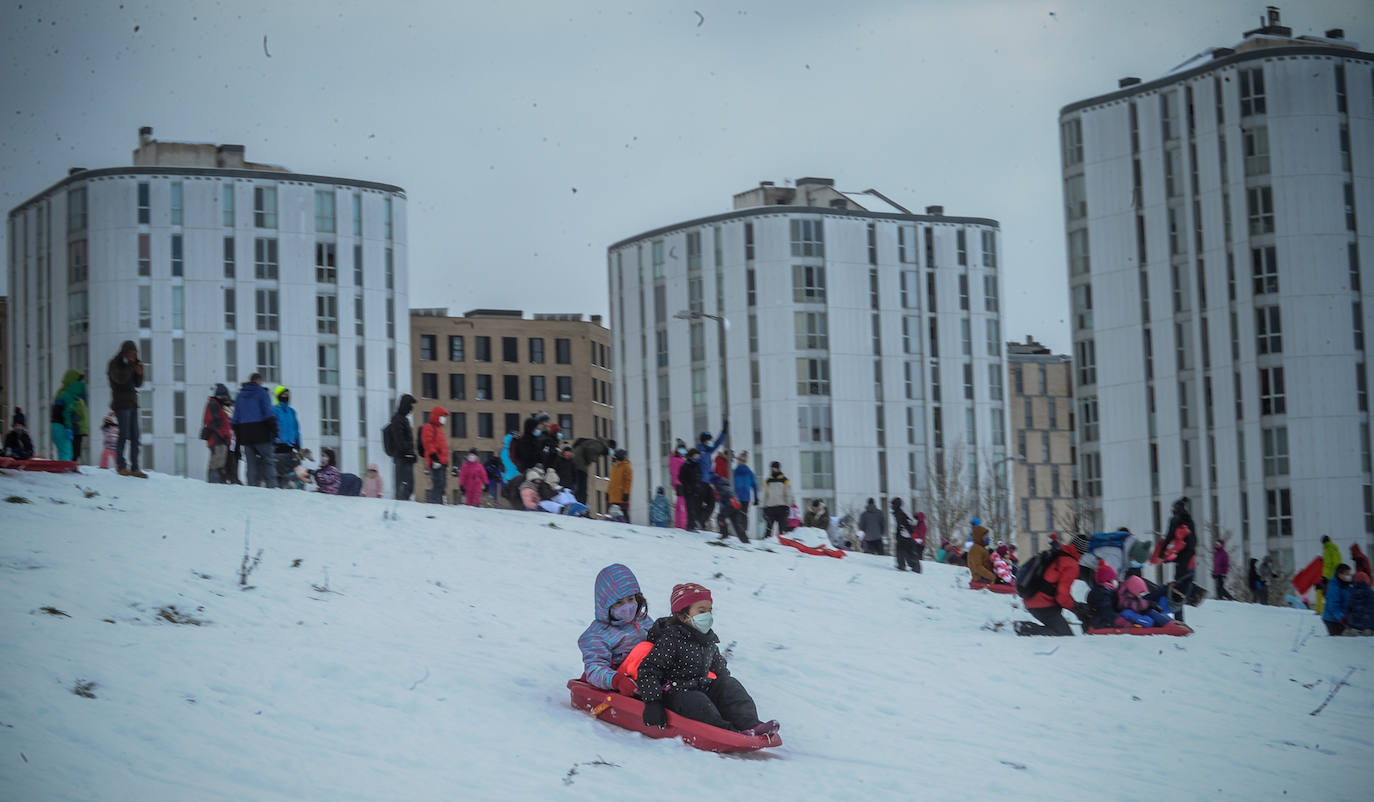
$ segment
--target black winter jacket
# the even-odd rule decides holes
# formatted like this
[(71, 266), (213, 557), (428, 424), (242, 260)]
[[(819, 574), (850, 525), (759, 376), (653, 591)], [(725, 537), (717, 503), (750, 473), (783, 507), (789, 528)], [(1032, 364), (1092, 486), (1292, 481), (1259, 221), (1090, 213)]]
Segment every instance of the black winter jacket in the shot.
[(414, 434), (411, 430), (407, 417), (411, 412), (416, 400), (411, 394), (403, 394), (399, 400), (397, 408), (391, 419), (396, 437), (397, 456), (392, 459), (397, 462), (413, 463), (417, 460)]
[(725, 659), (718, 650), (719, 639), (713, 630), (703, 634), (675, 617), (670, 616), (657, 619), (646, 636), (654, 646), (638, 667), (636, 684), (640, 698), (647, 703), (660, 701), (667, 691), (705, 690), (711, 681), (707, 672), (714, 672), (717, 678), (729, 677)]
[(1197, 531), (1193, 520), (1186, 507), (1181, 507), (1176, 505), (1173, 511), (1164, 535), (1166, 540), (1172, 538), (1178, 526), (1186, 526), (1190, 532), (1185, 539), (1183, 548), (1179, 552), (1174, 562), (1191, 570), (1194, 566), (1197, 540)]

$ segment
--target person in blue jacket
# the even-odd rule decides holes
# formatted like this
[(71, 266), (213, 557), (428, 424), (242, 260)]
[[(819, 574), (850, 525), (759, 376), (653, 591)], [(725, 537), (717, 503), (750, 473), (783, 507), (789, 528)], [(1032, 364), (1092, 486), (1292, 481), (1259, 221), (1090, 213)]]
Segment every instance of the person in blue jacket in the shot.
[(739, 503), (740, 519), (743, 523), (746, 532), (748, 528), (748, 516), (749, 506), (757, 501), (759, 493), (755, 474), (748, 464), (748, 451), (740, 451), (736, 457), (736, 465), (733, 469), (733, 484), (736, 498)]
[(278, 419), (273, 409), (270, 393), (262, 383), (263, 379), (260, 373), (253, 373), (249, 381), (242, 384), (233, 408), (231, 425), (246, 463), (246, 484), (252, 488), (265, 483), (267, 487), (277, 488), (276, 473), (272, 458), (272, 444), (277, 435)]
[(300, 429), (296, 412), (290, 404), (291, 394), (289, 388), (279, 384), (273, 391), (275, 410), (278, 425), (275, 446), (276, 471), (281, 485), (287, 488), (289, 479), (294, 476), (294, 469), (299, 463), (298, 453), (301, 447)]
[(635, 695), (634, 679), (617, 670), (633, 648), (645, 640), (652, 622), (647, 613), (647, 604), (636, 577), (626, 565), (616, 563), (607, 566), (598, 573), (594, 585), (595, 608), (593, 621), (577, 640), (584, 664), (584, 679), (593, 686), (607, 690), (615, 689), (627, 695)]
[(1339, 563), (1332, 577), (1327, 580), (1325, 594), (1325, 602), (1322, 612), (1322, 620), (1331, 636), (1340, 636), (1347, 626), (1346, 618), (1351, 589), (1352, 568), (1347, 564)]
[(700, 475), (703, 481), (709, 482), (714, 469), (713, 462), (713, 457), (715, 450), (728, 440), (729, 428), (728, 418), (723, 420), (721, 432), (712, 443), (712, 433), (705, 431), (700, 433), (697, 449), (698, 455), (696, 459), (700, 467)]

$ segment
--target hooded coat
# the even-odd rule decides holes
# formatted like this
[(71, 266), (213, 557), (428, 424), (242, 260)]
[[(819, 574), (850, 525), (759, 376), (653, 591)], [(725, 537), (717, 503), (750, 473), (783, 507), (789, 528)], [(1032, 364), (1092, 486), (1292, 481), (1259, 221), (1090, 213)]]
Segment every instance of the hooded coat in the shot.
[(1355, 574), (1363, 573), (1372, 575), (1370, 559), (1361, 549), (1358, 543), (1351, 544), (1350, 551), (1353, 569)]
[(414, 437), (406, 417), (410, 415), (415, 403), (415, 398), (409, 394), (403, 394), (399, 399), (397, 408), (390, 421), (396, 446), (396, 455), (393, 459), (400, 462), (414, 463), (417, 459)]
[(1340, 549), (1334, 540), (1328, 540), (1323, 544), (1322, 553), (1322, 577), (1327, 580), (1334, 575), (1337, 567), (1342, 561)]
[(247, 382), (242, 384), (234, 406), (231, 422), (237, 434), (238, 443), (246, 445), (254, 445), (272, 442), (276, 437), (278, 421), (271, 402), (269, 391), (263, 386), (253, 382)]
[(928, 531), (925, 514), (918, 510), (915, 514), (915, 524), (912, 531), (912, 536), (914, 541), (918, 547), (924, 547)]
[(384, 483), (378, 467), (376, 463), (368, 463), (367, 470), (363, 483), (362, 496), (372, 498), (382, 498), (384, 491)]
[(83, 373), (75, 368), (65, 371), (57, 398), (64, 405), (63, 424), (75, 434), (84, 436), (89, 434), (89, 418), (86, 400), (86, 387)]
[(288, 400), (282, 400), (281, 396), (290, 389), (283, 385), (278, 385), (272, 392), (277, 421), (277, 442), (295, 449), (299, 449), (301, 445), (300, 430), (296, 412)]
[(609, 503), (623, 505), (628, 504), (633, 480), (633, 468), (631, 462), (626, 458), (615, 462), (610, 468), (609, 474), (608, 497)]
[(869, 501), (858, 519), (858, 528), (863, 534), (863, 541), (875, 541), (882, 540), (886, 534), (886, 517), (873, 501)]
[(997, 579), (988, 550), (983, 541), (988, 537), (989, 533), (987, 528), (980, 525), (973, 529), (973, 543), (968, 553), (968, 566), (973, 580), (994, 583)]
[(764, 484), (761, 503), (762, 507), (770, 507), (783, 506), (790, 507), (795, 503), (789, 479), (779, 470), (771, 470)]
[(740, 462), (732, 470), (733, 483), (736, 497), (743, 504), (757, 502), (759, 492), (755, 473), (747, 464)]
[(1079, 577), (1079, 553), (1073, 545), (1067, 544), (1061, 547), (1061, 552), (1044, 570), (1043, 579), (1056, 589), (1053, 596), (1041, 590), (1023, 602), (1027, 609), (1058, 607), (1064, 609), (1074, 609), (1075, 601), (1070, 592), (1073, 584)]
[(516, 437), (513, 432), (509, 432), (504, 436), (499, 458), (502, 466), (501, 481), (506, 483), (519, 476), (520, 472), (512, 460), (511, 455), (511, 443)]
[(580, 438), (572, 445), (573, 463), (577, 470), (587, 473), (596, 461), (611, 452), (607, 442), (599, 438)]
[[(448, 416), (447, 410), (440, 406), (436, 406), (430, 410), (425, 426), (421, 427), (420, 441), (421, 453), (427, 464), (430, 462), (447, 467), (449, 461), (448, 444), (447, 437), (440, 419)], [(485, 474), (481, 483), (485, 485)]]
[(594, 620), (577, 640), (583, 659), (586, 681), (596, 687), (609, 690), (617, 668), (633, 648), (645, 640), (651, 623), (647, 613), (647, 605), (641, 605), (633, 621), (622, 623), (610, 619), (610, 608), (618, 600), (642, 593), (636, 577), (628, 567), (619, 563), (605, 566), (598, 574), (594, 584)]
[(1214, 548), (1213, 556), (1212, 573), (1215, 576), (1226, 576), (1229, 572), (1229, 555), (1223, 542), (1219, 541)]
[(137, 362), (125, 362), (123, 355), (131, 349), (136, 350), (137, 346), (132, 340), (127, 340), (120, 344), (119, 350), (107, 365), (107, 376), (111, 390), (111, 410), (138, 409), (138, 400), (137, 389), (143, 385), (144, 376), (136, 370)]
[(486, 486), (489, 480), (488, 472), (480, 460), (469, 460), (465, 458), (459, 472), (458, 481), (459, 487), (466, 492), (470, 491), (480, 493)]
[[(1195, 566), (1195, 555), (1197, 542), (1196, 527), (1189, 511), (1186, 498), (1180, 498), (1173, 503), (1171, 510), (1171, 517), (1165, 531), (1165, 553), (1175, 553), (1173, 559), (1166, 558), (1165, 562), (1173, 562), (1192, 570)], [(1180, 526), (1186, 526), (1188, 531), (1184, 534), (1178, 531)]]

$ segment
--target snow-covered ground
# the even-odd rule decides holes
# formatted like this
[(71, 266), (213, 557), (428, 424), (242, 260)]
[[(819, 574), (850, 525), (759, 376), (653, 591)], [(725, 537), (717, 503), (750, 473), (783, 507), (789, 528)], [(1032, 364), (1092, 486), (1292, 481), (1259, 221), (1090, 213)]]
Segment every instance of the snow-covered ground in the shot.
[[(779, 546), (715, 548), (689, 533), (541, 515), (206, 485), (156, 474), (145, 482), (88, 470), (84, 475), (4, 475), (0, 495), (29, 500), (0, 507), (0, 797), (15, 800), (896, 799), (1369, 800), (1374, 783), (1374, 639), (1328, 638), (1314, 614), (1212, 600), (1188, 614), (1194, 637), (1017, 638), (1005, 623), (1027, 617), (1014, 598), (964, 589), (965, 572), (928, 563), (925, 574), (897, 573), (887, 557), (809, 557)], [(671, 585), (694, 580), (713, 589), (717, 634), (764, 717), (782, 721), (783, 747), (743, 756), (719, 756), (618, 728), (570, 709), (564, 682), (581, 671), (576, 639), (593, 614), (593, 576), (614, 560), (636, 571), (655, 614), (664, 614)], [(258, 563), (240, 588), (245, 532)], [(1353, 666), (1349, 682), (1317, 716), (1312, 714)]]

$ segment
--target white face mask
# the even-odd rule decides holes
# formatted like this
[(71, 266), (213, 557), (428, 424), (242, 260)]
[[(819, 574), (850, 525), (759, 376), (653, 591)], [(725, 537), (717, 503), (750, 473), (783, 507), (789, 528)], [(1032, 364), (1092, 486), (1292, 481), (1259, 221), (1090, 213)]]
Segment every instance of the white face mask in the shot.
[(447, 420), (446, 416), (441, 416), (438, 421), (440, 425), (445, 425)]
[(471, 454), (466, 458), (470, 462), (476, 462), (478, 459), (477, 455), (471, 455)]

